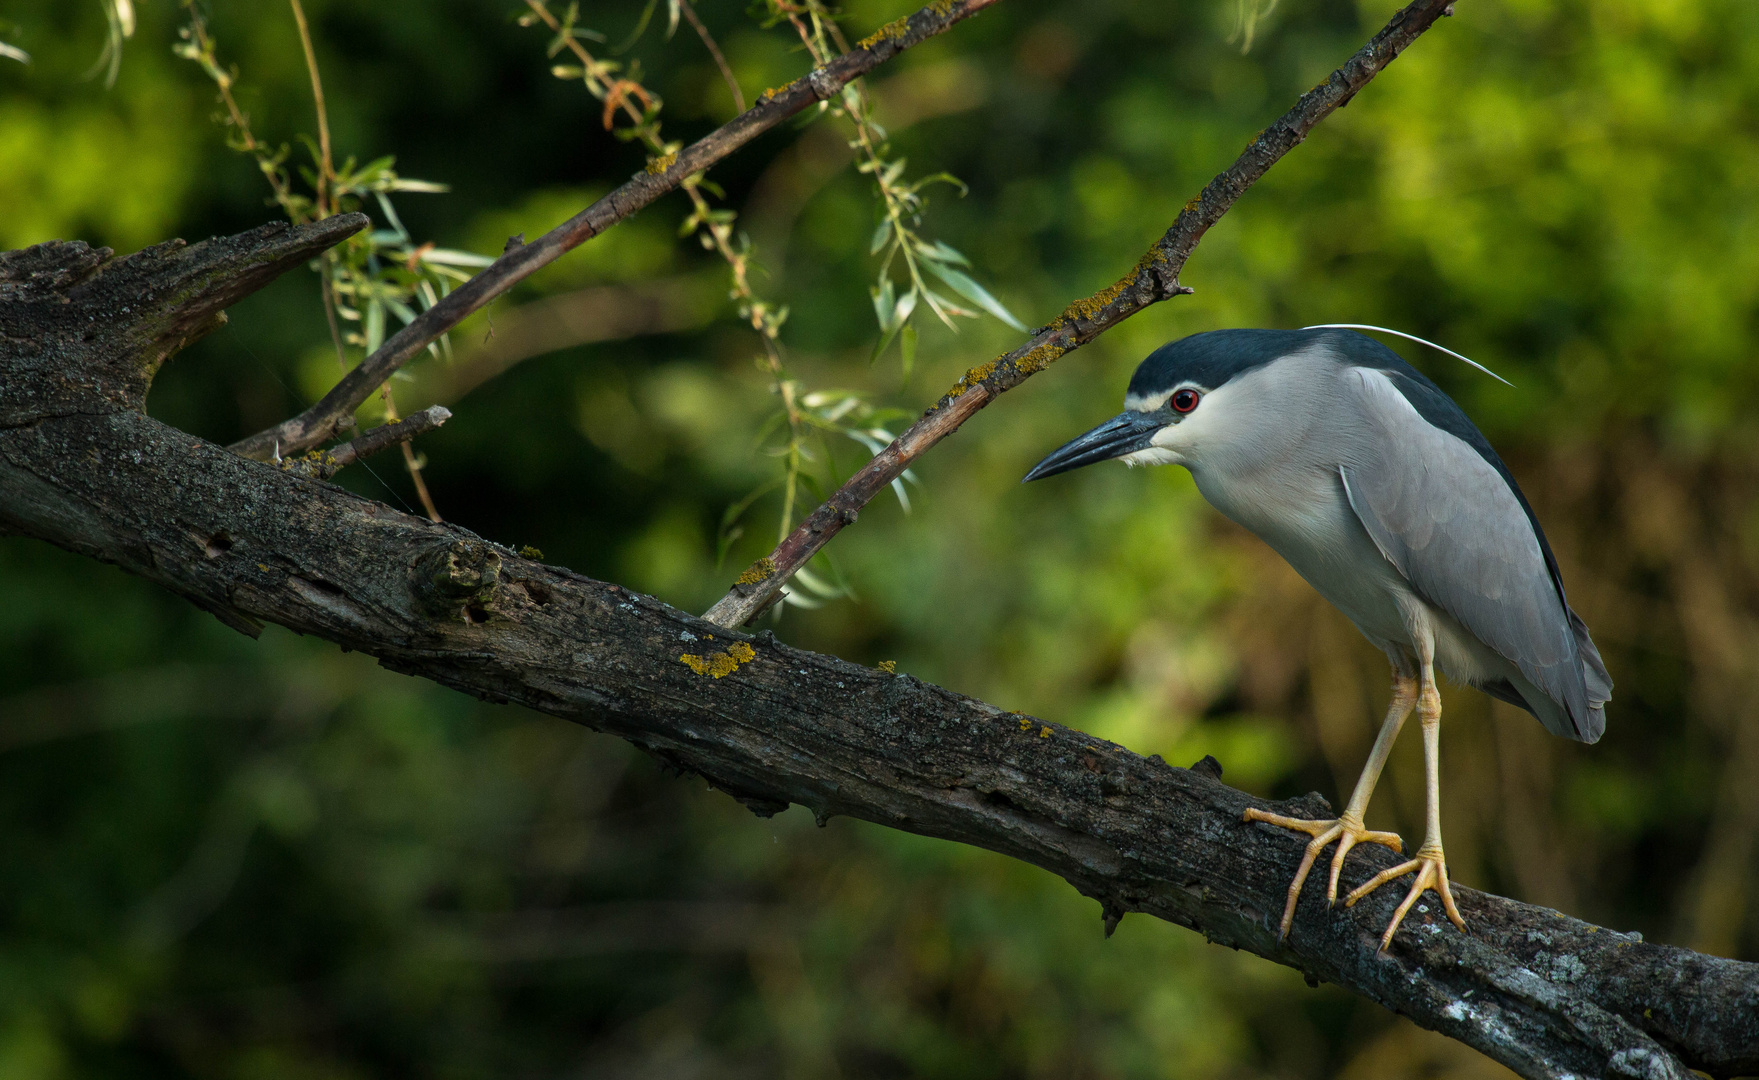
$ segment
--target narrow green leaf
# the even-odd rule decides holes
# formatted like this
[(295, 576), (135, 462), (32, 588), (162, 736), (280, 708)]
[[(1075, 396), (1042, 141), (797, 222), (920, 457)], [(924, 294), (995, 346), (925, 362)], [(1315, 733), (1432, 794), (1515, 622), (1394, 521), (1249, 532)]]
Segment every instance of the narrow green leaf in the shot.
[(877, 323), (882, 333), (890, 329), (893, 310), (895, 306), (894, 287), (889, 277), (882, 277), (877, 285), (869, 290), (874, 307)]
[(784, 585), (782, 591), (785, 603), (808, 610), (813, 610), (823, 607), (823, 602), (808, 598), (803, 591), (795, 588), (791, 585)]
[[(639, 38), (644, 34), (657, 7), (657, 0), (649, 0), (643, 10), (636, 26), (628, 39), (612, 49), (613, 54), (622, 54), (632, 47)], [(676, 0), (670, 0), (669, 6), (676, 10)], [(669, 28), (667, 38), (672, 34)], [(675, 14), (673, 20), (675, 25)]]
[(957, 188), (962, 198), (970, 190), (965, 183), (955, 176), (943, 171), (923, 177), (913, 182), (906, 190), (913, 195), (926, 187), (936, 183), (944, 183)]
[(415, 321), (416, 313), (406, 304), (398, 300), (387, 298), (384, 302), (387, 309), (393, 314), (405, 325)]
[(950, 314), (964, 314), (963, 310), (959, 308), (950, 301), (929, 289), (922, 288), (923, 299), (945, 326), (957, 332), (958, 328), (951, 318)]
[(918, 334), (914, 324), (907, 324), (902, 327), (900, 334), (900, 344), (902, 359), (903, 377), (907, 383), (911, 375), (915, 359)]
[(893, 315), (892, 325), (902, 327), (910, 318), (918, 301), (918, 294), (914, 288), (899, 298), (895, 307)]
[(870, 358), (870, 364), (877, 362), (883, 355), (896, 337), (901, 327), (894, 326), (884, 330)]
[(918, 294), (914, 288), (898, 299), (891, 309), (891, 317), (889, 321), (882, 319), (882, 336), (870, 359), (870, 363), (877, 362), (901, 330), (905, 328), (912, 312), (917, 304)]
[(877, 255), (891, 239), (893, 224), (892, 217), (888, 216), (879, 223), (874, 232), (870, 244), (870, 255)]
[(435, 248), (427, 251), (423, 257), (424, 261), (443, 265), (456, 266), (485, 267), (496, 261), (494, 257), (472, 252), (453, 249)]
[(919, 248), (925, 255), (932, 250), (936, 261), (970, 267), (970, 262), (963, 254), (941, 241), (937, 240), (930, 244), (924, 244)]
[(821, 597), (828, 599), (834, 599), (843, 595), (842, 590), (820, 578), (804, 567), (796, 571), (793, 580), (798, 582), (807, 589)]
[(924, 261), (923, 266), (962, 296), (976, 304), (1013, 329), (1023, 332), (1027, 329), (1009, 310), (973, 279), (961, 272), (939, 262)]
[(383, 344), (385, 327), (385, 308), (379, 300), (374, 299), (367, 302), (365, 315), (366, 349), (369, 354), (376, 351)]

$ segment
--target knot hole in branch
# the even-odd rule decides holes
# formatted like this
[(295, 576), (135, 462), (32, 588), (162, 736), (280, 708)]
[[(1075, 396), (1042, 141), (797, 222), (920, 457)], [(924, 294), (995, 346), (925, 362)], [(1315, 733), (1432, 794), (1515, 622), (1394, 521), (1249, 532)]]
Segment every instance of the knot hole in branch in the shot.
[(458, 540), (445, 547), (433, 550), (416, 561), (412, 569), (413, 589), (422, 606), (435, 614), (471, 624), (480, 624), (488, 621), (494, 613), (496, 601), (500, 598), (501, 555), (492, 546), (478, 541)]

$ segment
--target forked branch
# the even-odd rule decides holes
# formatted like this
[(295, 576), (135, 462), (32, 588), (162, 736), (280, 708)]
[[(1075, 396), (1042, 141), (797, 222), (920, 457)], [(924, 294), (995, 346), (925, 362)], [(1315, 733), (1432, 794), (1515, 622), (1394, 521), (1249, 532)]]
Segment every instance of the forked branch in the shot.
[(797, 527), (772, 553), (753, 564), (703, 617), (726, 628), (743, 625), (770, 604), (780, 588), (869, 503), (921, 456), (995, 398), (1137, 312), (1189, 289), (1179, 283), (1179, 273), (1202, 237), (1267, 170), (1304, 139), (1319, 122), (1350, 99), (1439, 18), (1451, 13), (1452, 0), (1414, 0), (1323, 83), (1304, 94), (1288, 112), (1258, 135), (1234, 163), (1185, 206), (1167, 232), (1150, 247), (1133, 270), (1110, 287), (1069, 305), (1062, 315), (1011, 352), (970, 370), (920, 419), (872, 459)]

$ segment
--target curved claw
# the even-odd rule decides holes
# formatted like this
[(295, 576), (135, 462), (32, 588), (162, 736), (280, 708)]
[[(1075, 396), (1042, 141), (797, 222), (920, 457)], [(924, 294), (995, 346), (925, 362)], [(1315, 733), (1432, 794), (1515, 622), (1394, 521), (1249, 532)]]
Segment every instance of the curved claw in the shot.
[(1383, 871), (1350, 893), (1344, 903), (1348, 908), (1383, 884), (1409, 873), (1416, 874), (1411, 889), (1398, 907), (1381, 940), (1379, 951), (1384, 952), (1389, 948), (1395, 932), (1411, 907), (1425, 890), (1432, 889), (1440, 895), (1447, 916), (1460, 930), (1465, 931), (1466, 925), (1458, 910), (1450, 890), (1444, 855), (1441, 850), (1425, 847), (1411, 860)]
[(1250, 808), (1243, 813), (1243, 821), (1259, 821), (1308, 834), (1314, 838), (1307, 844), (1302, 861), (1289, 887), (1284, 911), (1279, 925), (1278, 940), (1285, 940), (1291, 927), (1301, 889), (1320, 852), (1333, 841), (1339, 841), (1339, 849), (1332, 861), (1327, 898), (1328, 906), (1336, 900), (1336, 887), (1344, 856), (1355, 845), (1366, 842), (1382, 844), (1397, 852), (1402, 851), (1402, 840), (1396, 834), (1366, 830), (1359, 821), (1348, 818), (1314, 820), (1288, 817)]

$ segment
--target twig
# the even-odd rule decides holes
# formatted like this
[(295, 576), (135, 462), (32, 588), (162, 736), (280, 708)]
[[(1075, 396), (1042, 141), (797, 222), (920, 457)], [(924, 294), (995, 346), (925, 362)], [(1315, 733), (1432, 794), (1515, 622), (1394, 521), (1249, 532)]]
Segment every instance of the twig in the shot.
[(680, 0), (681, 10), (699, 36), (720, 70), (721, 74), (733, 97), (737, 112), (744, 112), (746, 107), (741, 89), (729, 64), (714, 39), (699, 18), (690, 0)]
[(762, 133), (813, 104), (836, 95), (843, 86), (914, 45), (993, 5), (997, 0), (939, 0), (892, 25), (857, 48), (781, 88), (765, 92), (753, 107), (670, 159), (654, 159), (646, 170), (547, 234), (508, 253), (405, 326), (341, 380), (322, 400), (300, 415), (232, 445), (233, 452), (266, 460), (279, 445), (282, 453), (301, 453), (326, 441), (385, 380), (439, 336), (537, 270), (729, 156)]
[[(330, 190), (330, 181), (334, 174), (332, 150), (326, 104), (312, 38), (300, 0), (289, 0), (297, 26), (311, 83), (318, 126), (320, 158), (316, 191), (316, 214), (318, 218), (328, 217), (334, 211), (328, 200)], [(325, 287), (329, 284), (326, 276)]]
[(1160, 301), (1191, 290), (1178, 282), (1179, 273), (1202, 236), (1260, 176), (1305, 138), (1313, 127), (1354, 95), (1440, 17), (1451, 12), (1451, 0), (1414, 0), (1329, 78), (1305, 94), (1280, 119), (1260, 133), (1233, 164), (1184, 207), (1169, 230), (1151, 246), (1131, 273), (1100, 293), (1071, 304), (1062, 315), (1015, 350), (968, 371), (929, 411), (852, 477), (769, 554), (752, 565), (703, 618), (726, 628), (743, 625), (769, 605), (772, 596), (871, 500), (927, 451), (996, 397), (1128, 317)]
[[(284, 458), (281, 467), (286, 471), (320, 479), (328, 479), (341, 469), (363, 458), (400, 445), (406, 453), (411, 452), (408, 444), (412, 439), (438, 428), (452, 417), (449, 409), (436, 405), (420, 411), (404, 419), (370, 429), (351, 441), (328, 451), (311, 451), (302, 456)], [(440, 521), (429, 505), (430, 520)], [(419, 470), (412, 470), (411, 475), (419, 478)]]
[(345, 467), (359, 459), (400, 444), (406, 444), (414, 438), (440, 427), (452, 417), (451, 410), (437, 405), (420, 411), (402, 420), (372, 429), (332, 452), (338, 467)]
[(407, 472), (411, 479), (418, 499), (430, 521), (440, 524), (443, 520), (425, 482), (423, 465), (411, 446), (406, 441), (400, 448)]

